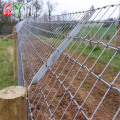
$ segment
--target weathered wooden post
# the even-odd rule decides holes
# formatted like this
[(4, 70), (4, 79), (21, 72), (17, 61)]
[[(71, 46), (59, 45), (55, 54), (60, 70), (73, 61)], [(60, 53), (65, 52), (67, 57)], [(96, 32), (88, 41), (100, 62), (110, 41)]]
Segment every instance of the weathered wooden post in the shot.
[(4, 89), (0, 91), (0, 120), (27, 120), (27, 98), (26, 100), (27, 96), (27, 89), (23, 87), (19, 86), (11, 86), (13, 87), (9, 87)]
[(13, 62), (14, 70), (14, 79), (16, 82), (17, 84), (18, 82), (18, 58), (17, 49), (18, 51), (17, 47), (18, 43), (17, 45), (17, 34), (15, 26), (13, 29), (13, 40), (14, 54), (14, 58)]

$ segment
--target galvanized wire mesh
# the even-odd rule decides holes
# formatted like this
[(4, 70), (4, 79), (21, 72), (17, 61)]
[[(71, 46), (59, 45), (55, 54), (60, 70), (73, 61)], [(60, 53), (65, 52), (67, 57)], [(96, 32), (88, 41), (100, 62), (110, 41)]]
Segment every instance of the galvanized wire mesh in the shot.
[(79, 12), (60, 15), (50, 17), (46, 16), (42, 16), (41, 18), (31, 18), (27, 19), (20, 23), (16, 26), (18, 34), (18, 47), (20, 51), (21, 59), (24, 84), (25, 86), (29, 86), (30, 89), (29, 94), (29, 115), (30, 119), (39, 120), (57, 119), (78, 120), (111, 120), (120, 119), (120, 64), (120, 43), (119, 45), (120, 37), (119, 35), (120, 31), (119, 22), (119, 18), (118, 14), (120, 5), (111, 5), (100, 8), (94, 9), (93, 5), (90, 10), (86, 11)]

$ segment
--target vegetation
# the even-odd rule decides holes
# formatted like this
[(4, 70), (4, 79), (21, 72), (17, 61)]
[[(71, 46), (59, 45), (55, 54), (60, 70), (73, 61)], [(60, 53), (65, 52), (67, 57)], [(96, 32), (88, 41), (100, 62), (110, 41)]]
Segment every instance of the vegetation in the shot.
[(5, 87), (15, 85), (15, 83), (13, 79), (13, 43), (11, 39), (4, 39), (6, 40), (0, 39), (0, 89), (3, 89)]
[[(108, 26), (104, 26), (104, 23), (97, 23), (99, 24), (94, 23), (92, 24), (86, 24), (78, 34), (78, 36), (81, 35), (81, 37), (87, 37), (85, 38), (89, 39), (93, 37), (93, 35), (95, 35), (93, 39), (96, 40), (100, 39), (102, 37), (103, 36), (103, 39), (104, 40), (108, 40), (114, 35), (117, 30), (118, 23), (111, 25), (111, 24)], [(66, 35), (69, 34), (73, 27), (74, 26), (72, 26), (69, 24), (65, 26), (63, 25), (59, 26), (54, 29), (53, 32), (64, 34)], [(105, 32), (105, 34), (104, 37), (103, 35)]]
[[(92, 46), (92, 47), (88, 45), (82, 55), (86, 57), (89, 55), (92, 50), (93, 50), (92, 54), (90, 55), (89, 59), (97, 59), (102, 52), (103, 50), (100, 46), (96, 46), (94, 50), (93, 51), (94, 46)], [(102, 63), (108, 63), (112, 57), (115, 53), (116, 52), (109, 49), (106, 49), (100, 58), (100, 61), (102, 61)], [(112, 61), (111, 64), (110, 63), (112, 69), (119, 71), (120, 69), (120, 60), (119, 62), (120, 58), (120, 54), (118, 52)], [(67, 49), (70, 49), (71, 48), (71, 52), (72, 51), (75, 51), (79, 44), (77, 42), (72, 48), (71, 47), (72, 46), (72, 42), (68, 47)], [(80, 54), (83, 50), (85, 48), (85, 44), (83, 44), (78, 48), (80, 49), (77, 49), (76, 53)]]
[[(94, 39), (98, 39), (97, 40), (101, 38), (103, 34), (107, 31), (108, 32), (104, 35), (103, 40), (107, 40), (109, 35), (109, 38), (113, 36), (117, 30), (117, 26), (119, 25), (115, 24), (113, 25), (112, 25), (108, 31), (106, 30), (110, 27), (102, 27), (99, 31), (94, 38)], [(82, 37), (83, 37), (91, 30), (90, 34), (86, 37), (88, 37), (89, 40), (90, 38), (90, 37), (94, 35), (98, 30), (101, 26), (101, 24), (96, 25), (92, 31), (92, 29), (94, 25), (95, 24), (91, 24), (86, 30), (84, 33), (83, 35), (82, 33)], [(83, 32), (81, 30), (81, 32), (79, 34)], [(85, 29), (84, 27), (83, 30)]]
[[(94, 50), (93, 51), (94, 45), (90, 46), (89, 44), (84, 51), (82, 55), (83, 56), (87, 57), (92, 50), (93, 50), (92, 54), (90, 55), (89, 59), (97, 59), (102, 52), (103, 51), (103, 47), (101, 46), (96, 46)], [(77, 41), (73, 46), (74, 40), (67, 48), (67, 50), (70, 49), (72, 53), (73, 52), (76, 50), (76, 54), (77, 53), (80, 54), (83, 50), (85, 48), (86, 44), (84, 44), (84, 43), (79, 46), (80, 41)], [(108, 63), (112, 57), (115, 53), (115, 51), (110, 49), (106, 49), (100, 58), (100, 62), (101, 61), (104, 63)], [(120, 61), (119, 63), (120, 58), (120, 54), (118, 52), (112, 61), (111, 64), (110, 63), (112, 69), (119, 71), (120, 67)], [(49, 38), (42, 35), (38, 35), (39, 37), (48, 43), (52, 45), (55, 45), (56, 44), (58, 40), (54, 39), (56, 38), (50, 38), (49, 36)], [(112, 27), (110, 31), (112, 32), (110, 34), (113, 36), (114, 35), (116, 30), (116, 26), (115, 25), (113, 26)], [(104, 26), (99, 34), (100, 35), (101, 35), (105, 32), (107, 28), (105, 27)], [(59, 44), (64, 40), (59, 40), (60, 42), (59, 41), (57, 45), (61, 45)], [(105, 34), (107, 35), (103, 37), (107, 37), (108, 34)], [(94, 30), (94, 34), (96, 31), (97, 30)], [(77, 51), (76, 49), (78, 47)]]

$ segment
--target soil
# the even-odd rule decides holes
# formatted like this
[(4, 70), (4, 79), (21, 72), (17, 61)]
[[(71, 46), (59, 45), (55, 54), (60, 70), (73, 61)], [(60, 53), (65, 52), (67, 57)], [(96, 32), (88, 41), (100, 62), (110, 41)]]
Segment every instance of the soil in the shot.
[[(38, 84), (31, 87), (30, 96), (30, 103), (33, 114), (33, 116), (34, 120), (42, 120), (44, 117), (44, 120), (51, 120), (52, 118), (50, 113), (54, 113), (53, 116), (54, 119), (58, 120), (62, 118), (64, 120), (71, 120), (75, 118), (77, 120), (86, 120), (86, 116), (89, 118), (91, 118), (94, 112), (96, 113), (93, 117), (93, 120), (112, 120), (116, 112), (120, 106), (120, 93), (116, 90), (111, 88), (111, 89), (102, 81), (97, 79), (92, 73), (88, 73), (88, 70), (85, 68), (81, 68), (80, 64), (82, 64), (86, 58), (87, 57), (81, 56), (79, 60), (78, 58), (78, 63), (74, 64), (76, 63), (71, 59), (69, 60), (68, 56), (61, 55), (57, 62), (51, 67), (53, 71), (49, 70), (48, 70), (44, 77), (40, 80)], [(24, 46), (21, 47), (22, 49), (23, 62), (24, 74), (26, 85), (29, 85), (32, 79), (36, 72), (40, 69), (43, 64), (43, 63), (37, 55), (34, 50), (35, 49), (31, 49), (30, 43), (26, 42), (26, 47), (28, 52), (28, 56), (27, 57), (26, 52)], [(47, 46), (43, 47), (43, 43), (39, 42), (39, 43), (31, 41), (39, 52), (40, 56), (44, 58), (45, 62), (52, 53), (54, 51)], [(101, 77), (104, 81), (110, 84), (118, 73), (119, 72), (109, 68), (105, 70), (105, 71)], [(100, 75), (101, 73), (104, 69), (107, 64), (103, 62), (99, 61), (98, 61), (96, 65), (94, 66), (92, 70), (96, 75)], [(88, 59), (84, 65), (88, 67), (89, 68), (93, 67), (92, 66), (95, 62), (96, 61), (92, 59)], [(108, 89), (108, 93), (97, 111), (95, 112), (96, 109), (98, 105), (102, 99), (105, 94)], [(120, 88), (120, 75), (113, 86), (119, 88)], [(79, 56), (75, 53), (72, 58), (75, 59)], [(120, 120), (120, 115), (118, 115), (116, 120)], [(75, 97), (72, 101), (71, 99), (71, 95)], [(79, 110), (78, 106), (82, 106), (82, 109)], [(68, 91), (65, 91), (65, 88), (68, 88)], [(48, 105), (50, 105), (48, 111), (47, 109)], [(60, 82), (63, 82), (63, 85), (60, 84)], [(47, 101), (45, 103), (45, 99), (46, 97)], [(68, 54), (71, 55), (72, 52)], [(84, 78), (86, 80), (83, 82)], [(82, 82), (82, 86), (80, 87), (80, 86)], [(91, 94), (88, 96), (89, 92)], [(32, 70), (33, 67), (34, 73)], [(59, 79), (57, 78), (59, 75)], [(80, 88), (78, 91), (79, 86)], [(88, 99), (85, 98), (88, 97)], [(30, 65), (31, 62), (31, 67)]]

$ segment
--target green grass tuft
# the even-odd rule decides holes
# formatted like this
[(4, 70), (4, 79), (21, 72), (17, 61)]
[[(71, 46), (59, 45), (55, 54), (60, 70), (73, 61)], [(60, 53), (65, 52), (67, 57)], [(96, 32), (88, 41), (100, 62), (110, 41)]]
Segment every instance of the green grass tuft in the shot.
[(8, 48), (10, 47), (13, 48), (13, 41), (10, 39), (4, 39), (6, 40), (0, 39), (0, 89), (2, 89), (9, 86), (15, 85), (15, 82), (13, 78), (13, 61), (11, 59), (12, 55), (11, 57), (12, 52), (10, 55), (9, 52)]

